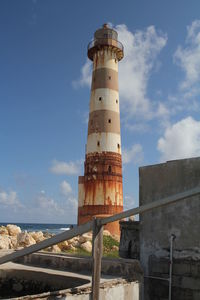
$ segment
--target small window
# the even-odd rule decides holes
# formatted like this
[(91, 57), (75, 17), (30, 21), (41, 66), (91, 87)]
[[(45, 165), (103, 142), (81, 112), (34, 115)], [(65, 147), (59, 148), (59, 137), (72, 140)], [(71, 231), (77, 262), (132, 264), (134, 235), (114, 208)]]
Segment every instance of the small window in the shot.
[(111, 166), (108, 166), (108, 173), (111, 173), (112, 169)]
[(117, 63), (117, 59), (115, 57), (115, 63)]
[(102, 97), (99, 97), (99, 101), (103, 100), (102, 99)]
[(100, 146), (100, 141), (97, 141), (97, 146)]
[(118, 104), (118, 100), (116, 98), (116, 104)]
[(95, 82), (95, 76), (93, 79), (93, 82)]
[(111, 119), (108, 119), (108, 123), (111, 123)]
[(109, 80), (111, 80), (111, 76), (108, 76)]
[(119, 150), (120, 147), (120, 144), (118, 142), (117, 146)]

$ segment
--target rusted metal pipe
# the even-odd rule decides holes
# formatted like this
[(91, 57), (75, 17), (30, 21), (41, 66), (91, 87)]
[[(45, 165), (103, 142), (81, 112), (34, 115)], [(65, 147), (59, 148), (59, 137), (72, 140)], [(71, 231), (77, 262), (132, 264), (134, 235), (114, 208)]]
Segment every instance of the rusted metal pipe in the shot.
[(172, 298), (172, 280), (173, 264), (173, 243), (176, 237), (173, 233), (170, 238), (170, 261), (169, 276), (169, 300), (173, 299)]

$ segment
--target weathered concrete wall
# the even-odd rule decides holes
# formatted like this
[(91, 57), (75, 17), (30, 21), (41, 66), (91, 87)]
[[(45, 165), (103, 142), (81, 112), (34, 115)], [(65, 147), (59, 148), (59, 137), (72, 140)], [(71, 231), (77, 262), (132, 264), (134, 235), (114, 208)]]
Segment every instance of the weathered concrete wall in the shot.
[[(114, 281), (108, 282), (101, 284), (100, 289), (100, 299), (103, 300), (111, 300), (115, 299), (124, 300), (140, 300), (141, 298), (140, 294), (139, 283), (128, 280), (123, 279), (119, 281)], [(63, 300), (92, 300), (91, 289), (92, 288), (79, 288), (70, 290), (60, 291), (52, 293), (46, 293), (40, 294), (33, 296), (28, 296), (21, 298), (14, 298), (17, 300), (29, 300), (33, 299), (42, 300), (47, 300), (51, 299), (52, 300), (56, 299)]]
[[(200, 297), (194, 298), (193, 292), (199, 295), (200, 287), (200, 277), (196, 276), (197, 269), (196, 267), (200, 260), (200, 239), (199, 235), (200, 229), (200, 196), (195, 196), (190, 198), (182, 200), (180, 202), (160, 208), (141, 214), (140, 219), (140, 253), (141, 263), (146, 275), (155, 275), (155, 268), (158, 268), (157, 275), (162, 277), (167, 275), (169, 271), (169, 263), (166, 264), (164, 272), (162, 269), (162, 259), (165, 258), (169, 261), (169, 256), (170, 238), (171, 234), (175, 234), (176, 238), (174, 242), (174, 256), (177, 260), (174, 271), (173, 280), (173, 287), (172, 292), (176, 295), (174, 299), (179, 300), (200, 299)], [(171, 161), (166, 163), (139, 168), (140, 186), (140, 205), (142, 205), (195, 187), (200, 186), (200, 158), (194, 158), (181, 160)], [(150, 293), (150, 299), (166, 299), (168, 296), (167, 291), (161, 298), (160, 289), (165, 285), (161, 282), (151, 279), (151, 292), (154, 288), (154, 294)], [(184, 265), (191, 269), (190, 276), (185, 272)]]
[(120, 239), (119, 253), (120, 257), (125, 258), (139, 259), (139, 221), (134, 221), (128, 220), (130, 221), (121, 221), (120, 224), (120, 230), (121, 234)]
[[(18, 259), (17, 258), (16, 262), (33, 266), (38, 266), (48, 268), (63, 270), (75, 272), (79, 273), (91, 273), (92, 269), (92, 257), (80, 257), (68, 256), (59, 254), (39, 253), (35, 253)], [(126, 259), (116, 259), (102, 258), (102, 264), (101, 268), (102, 274), (106, 275), (126, 277), (130, 277), (142, 283), (143, 281), (143, 272), (140, 266), (140, 262), (136, 260)]]
[[(133, 300), (141, 300), (143, 281), (143, 273), (139, 261), (127, 259), (112, 259), (102, 258), (102, 274), (100, 288), (100, 299), (103, 300), (115, 299), (126, 300), (132, 299)], [(92, 261), (91, 257), (80, 257), (68, 256), (60, 254), (36, 253), (16, 260), (17, 263), (22, 263), (24, 268), (28, 267), (33, 267), (37, 266), (45, 268), (48, 270), (50, 269), (62, 271), (67, 271), (68, 277), (71, 272), (77, 272), (77, 280), (79, 280), (83, 274), (91, 278)], [(62, 290), (54, 292), (45, 293), (41, 295), (29, 296), (23, 298), (23, 300), (38, 299), (58, 299), (62, 300), (66, 299), (68, 300), (72, 299), (83, 300), (92, 300), (91, 295), (91, 284), (87, 284), (87, 286), (73, 288), (73, 289)]]

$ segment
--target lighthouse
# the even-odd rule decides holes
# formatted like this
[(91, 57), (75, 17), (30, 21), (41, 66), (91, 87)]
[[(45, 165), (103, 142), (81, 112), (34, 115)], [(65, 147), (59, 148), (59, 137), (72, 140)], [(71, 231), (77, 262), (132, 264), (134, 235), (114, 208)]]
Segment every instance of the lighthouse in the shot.
[[(93, 63), (93, 68), (90, 99), (90, 105), (87, 141), (84, 168), (84, 176), (79, 176), (78, 209), (78, 225), (83, 224), (95, 217), (100, 218), (106, 217), (123, 211), (122, 165), (121, 150), (120, 119), (119, 99), (118, 78), (118, 63), (123, 57), (123, 46), (118, 40), (118, 35), (116, 31), (108, 27), (105, 23), (103, 27), (97, 30), (94, 35), (94, 40), (88, 46), (88, 57)], [(109, 230), (111, 234), (115, 234), (119, 235), (119, 221), (105, 225), (105, 229)]]

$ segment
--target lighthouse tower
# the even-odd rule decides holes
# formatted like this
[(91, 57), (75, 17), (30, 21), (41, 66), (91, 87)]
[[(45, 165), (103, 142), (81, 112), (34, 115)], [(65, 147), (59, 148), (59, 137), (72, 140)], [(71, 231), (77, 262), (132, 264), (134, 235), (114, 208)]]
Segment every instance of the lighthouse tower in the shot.
[[(84, 176), (79, 176), (78, 213), (78, 225), (82, 224), (90, 220), (94, 217), (100, 218), (109, 216), (121, 212), (123, 209), (122, 170), (121, 149), (120, 120), (118, 82), (118, 63), (123, 57), (123, 46), (118, 40), (118, 35), (116, 31), (108, 27), (105, 23), (102, 28), (97, 30), (94, 35), (94, 40), (88, 46), (88, 58), (93, 61), (93, 70), (91, 87), (90, 106), (87, 141), (84, 168)], [(112, 234), (119, 234), (119, 222), (114, 222), (105, 226)]]

